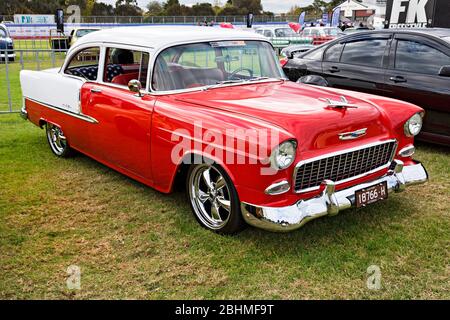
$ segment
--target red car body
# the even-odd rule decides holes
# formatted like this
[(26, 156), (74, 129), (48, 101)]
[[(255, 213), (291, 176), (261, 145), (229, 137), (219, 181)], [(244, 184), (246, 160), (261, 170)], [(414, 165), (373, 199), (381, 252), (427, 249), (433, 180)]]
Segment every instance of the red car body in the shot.
[[(421, 166), (409, 156), (401, 156), (398, 151), (413, 144), (413, 138), (404, 134), (404, 123), (415, 114), (423, 112), (421, 108), (405, 102), (362, 93), (297, 84), (283, 79), (269, 79), (264, 81), (195, 89), (173, 93), (149, 93), (139, 97), (128, 89), (88, 80), (81, 86), (80, 95), (81, 114), (77, 116), (41, 101), (25, 96), (23, 115), (36, 125), (53, 124), (61, 128), (71, 147), (124, 174), (164, 193), (169, 193), (174, 189), (177, 176), (184, 164), (171, 162), (171, 153), (176, 143), (172, 138), (174, 132), (181, 129), (187, 131), (191, 137), (195, 137), (193, 123), (201, 120), (203, 128), (216, 130), (227, 136), (228, 129), (268, 129), (280, 135), (279, 141), (294, 140), (298, 143), (294, 164), (310, 159), (387, 141), (396, 141), (395, 160), (406, 168), (420, 166), (420, 176), (411, 179), (411, 183), (425, 182), (427, 177)], [(297, 167), (293, 165), (272, 175), (260, 175), (261, 164), (229, 164), (207, 151), (211, 141), (203, 140), (185, 154), (205, 154), (223, 168), (235, 186), (240, 202), (261, 208), (263, 215), (265, 208), (281, 209), (324, 195), (324, 187), (305, 192), (290, 191), (279, 194), (269, 194), (265, 191), (269, 186), (281, 181), (291, 182)], [(374, 170), (364, 175), (336, 184), (335, 192), (369, 183), (394, 173), (389, 165)], [(301, 221), (286, 223), (259, 217), (264, 223), (254, 222), (247, 212), (246, 222), (271, 230), (293, 230), (314, 217), (301, 217)], [(364, 137), (346, 140), (339, 138), (342, 133), (357, 131), (362, 128), (367, 128)], [(330, 107), (330, 101), (343, 100), (351, 107)], [(252, 157), (249, 146), (245, 154), (246, 158)], [(270, 150), (277, 145), (269, 145)], [(99, 31), (95, 36), (103, 34)]]

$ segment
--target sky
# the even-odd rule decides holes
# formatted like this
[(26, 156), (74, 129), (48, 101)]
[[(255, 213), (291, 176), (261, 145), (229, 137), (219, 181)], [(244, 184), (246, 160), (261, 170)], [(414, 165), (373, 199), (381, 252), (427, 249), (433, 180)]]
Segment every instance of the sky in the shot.
[[(262, 0), (263, 7), (265, 11), (270, 11), (276, 13), (284, 13), (288, 11), (291, 7), (295, 5), (300, 6), (306, 6), (312, 3), (314, 0)], [(192, 5), (198, 3), (204, 2), (208, 2), (213, 3), (213, 0), (180, 0), (179, 3), (187, 5)], [(138, 0), (139, 6), (143, 8), (152, 0)], [(110, 4), (114, 4), (117, 0), (99, 0), (99, 2), (104, 2)], [(220, 0), (223, 5), (227, 0)]]

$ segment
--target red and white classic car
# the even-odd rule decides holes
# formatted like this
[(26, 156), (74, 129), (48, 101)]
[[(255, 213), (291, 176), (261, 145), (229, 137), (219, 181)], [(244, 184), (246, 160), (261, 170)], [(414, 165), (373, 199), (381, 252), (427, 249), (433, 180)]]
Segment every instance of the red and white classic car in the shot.
[(404, 190), (406, 186), (427, 181), (427, 174), (422, 164), (412, 159), (414, 152), (413, 138), (421, 129), (423, 109), (409, 103), (367, 94), (294, 83), (286, 80), (271, 44), (262, 36), (249, 32), (216, 28), (186, 27), (127, 27), (100, 31), (84, 36), (71, 48), (61, 68), (41, 71), (22, 71), (20, 77), (24, 99), (22, 116), (46, 130), (49, 144), (55, 156), (66, 157), (76, 150), (124, 174), (164, 193), (168, 193), (183, 181), (195, 218), (206, 228), (221, 233), (235, 233), (247, 224), (273, 231), (288, 231), (300, 227), (310, 220), (327, 215), (334, 215), (345, 209), (364, 206), (388, 197), (390, 193)]

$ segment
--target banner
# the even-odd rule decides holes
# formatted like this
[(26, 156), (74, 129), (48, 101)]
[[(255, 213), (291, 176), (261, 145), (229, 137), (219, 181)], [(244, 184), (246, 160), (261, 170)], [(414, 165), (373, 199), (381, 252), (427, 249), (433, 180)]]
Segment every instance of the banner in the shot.
[(328, 13), (323, 13), (322, 18), (322, 23), (325, 25), (329, 24), (328, 23), (328, 17), (329, 19)]
[(332, 14), (331, 26), (333, 27), (337, 27), (339, 25), (340, 17), (340, 11), (341, 13), (340, 7), (336, 7), (338, 8), (335, 8)]
[(55, 22), (55, 16), (53, 15), (48, 15), (28, 14), (15, 14), (14, 17), (14, 23), (17, 24), (54, 24)]
[(306, 12), (302, 12), (299, 17), (298, 21), (301, 26), (303, 26), (305, 20)]

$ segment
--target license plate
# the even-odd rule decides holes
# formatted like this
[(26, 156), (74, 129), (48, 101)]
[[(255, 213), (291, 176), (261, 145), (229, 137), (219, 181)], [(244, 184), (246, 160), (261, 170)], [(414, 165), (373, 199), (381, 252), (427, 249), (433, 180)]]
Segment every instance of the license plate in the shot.
[(388, 183), (384, 182), (373, 186), (356, 191), (355, 192), (356, 206), (357, 208), (367, 206), (365, 205), (371, 204), (380, 200), (386, 199), (388, 196), (387, 188), (387, 184)]

